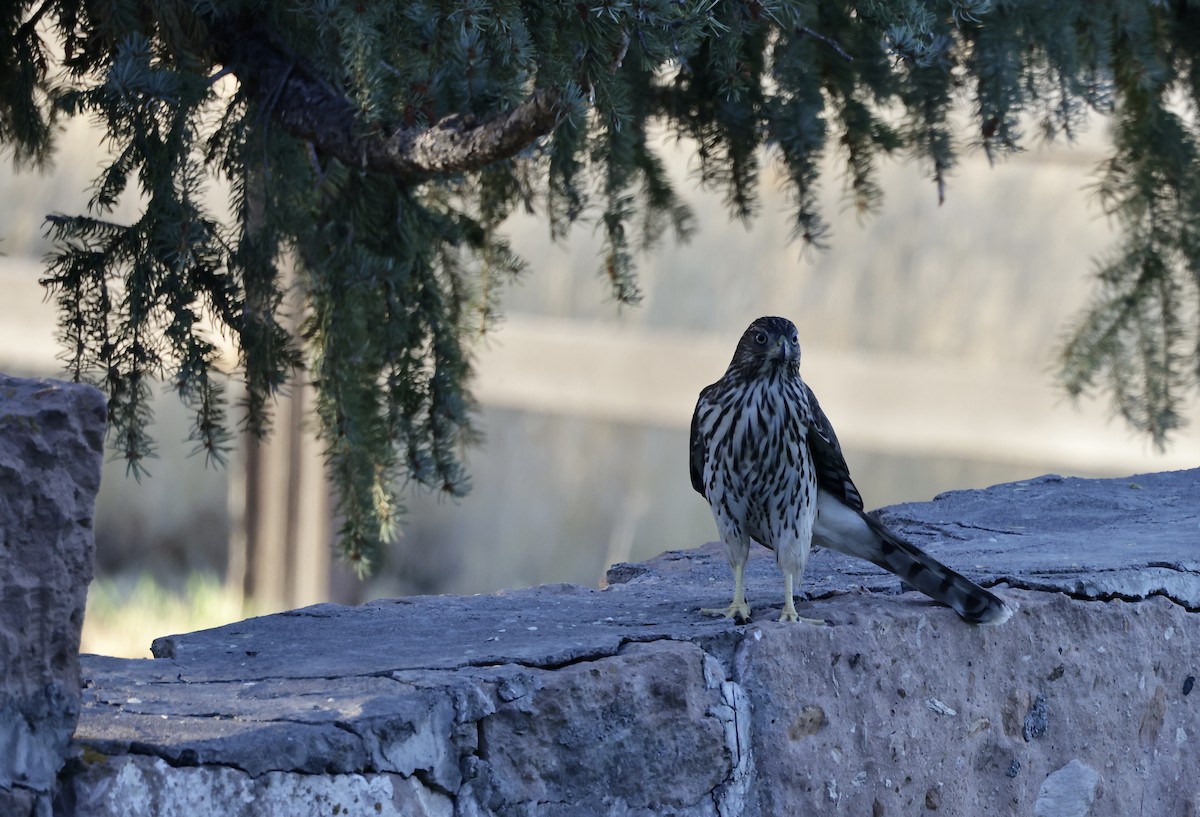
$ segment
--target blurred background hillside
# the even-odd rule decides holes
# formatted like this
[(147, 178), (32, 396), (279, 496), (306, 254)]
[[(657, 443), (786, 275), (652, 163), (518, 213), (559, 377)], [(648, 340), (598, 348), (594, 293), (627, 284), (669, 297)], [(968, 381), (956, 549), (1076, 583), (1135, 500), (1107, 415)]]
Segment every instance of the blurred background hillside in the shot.
[[(332, 533), (324, 487), (312, 477), (319, 453), (303, 435), (282, 442), (296, 457), (285, 470), (306, 483), (256, 495), (259, 522), (286, 495), (300, 510), (290, 526), (318, 544), (299, 555), (285, 542), (246, 549), (247, 487), (263, 477), (264, 462), (235, 454), (227, 471), (188, 456), (187, 417), (169, 392), (159, 398), (155, 429), (160, 454), (141, 483), (126, 477), (123, 461), (107, 464), (96, 516), (97, 568), (85, 631), (85, 651), (145, 656), (151, 637), (326, 599), (348, 603), (410, 593), (481, 593), (550, 581), (598, 584), (609, 564), (700, 544), (716, 536), (707, 507), (689, 486), (686, 463), (687, 426), (697, 392), (722, 374), (742, 329), (759, 314), (784, 314), (800, 326), (803, 372), (837, 429), (857, 483), (872, 507), (1052, 472), (1085, 476), (1114, 476), (1200, 465), (1200, 408), (1164, 455), (1113, 420), (1103, 399), (1074, 406), (1060, 394), (1051, 373), (1057, 340), (1091, 295), (1091, 260), (1107, 248), (1111, 234), (1085, 190), (1103, 148), (1103, 123), (1096, 122), (1079, 144), (1038, 147), (990, 170), (982, 155), (969, 155), (953, 177), (944, 206), (919, 167), (894, 163), (880, 177), (885, 197), (880, 213), (861, 219), (844, 205), (835, 170), (827, 175), (824, 211), (834, 227), (828, 251), (804, 256), (789, 239), (788, 205), (764, 173), (761, 215), (748, 227), (729, 221), (720, 197), (699, 191), (689, 178), (689, 145), (669, 142), (664, 152), (696, 213), (698, 231), (689, 245), (665, 245), (639, 261), (644, 301), (638, 309), (617, 308), (596, 273), (596, 243), (585, 224), (563, 245), (551, 244), (544, 219), (524, 216), (511, 222), (512, 242), (531, 268), (504, 296), (505, 321), (477, 351), (477, 388), (486, 443), (467, 454), (475, 488), (458, 503), (420, 494), (411, 496), (404, 532), (379, 575), (361, 584), (331, 562)], [(53, 172), (41, 176), (0, 168), (0, 372), (56, 377), (55, 310), (40, 288), (43, 217), (53, 211), (82, 212), (103, 148), (95, 131), (74, 122), (61, 138)]]

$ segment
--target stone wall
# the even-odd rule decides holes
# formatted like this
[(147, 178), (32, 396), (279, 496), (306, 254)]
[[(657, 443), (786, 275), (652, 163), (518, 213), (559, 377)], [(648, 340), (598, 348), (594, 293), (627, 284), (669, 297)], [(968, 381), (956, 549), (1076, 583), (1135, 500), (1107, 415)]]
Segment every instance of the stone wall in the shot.
[(321, 605), (155, 642), (155, 660), (132, 661), (86, 656), (78, 757), (61, 777), (58, 815), (160, 815), (710, 815), (1194, 815), (1200, 812), (1200, 693), (1192, 692), (1200, 667), (1195, 610), (1199, 608), (1200, 471), (1103, 481), (1045, 478), (886, 510), (890, 522), (950, 563), (998, 588), (1018, 609), (1002, 627), (973, 628), (871, 567), (824, 552), (813, 558), (801, 615), (824, 617), (829, 626), (777, 624), (781, 580), (768, 554), (756, 553), (747, 574), (754, 619), (744, 626), (698, 616), (697, 608), (725, 603), (731, 582), (718, 545), (665, 554), (646, 564), (615, 566), (605, 591), (560, 584), (478, 597), (420, 597), (376, 602), (355, 608)]

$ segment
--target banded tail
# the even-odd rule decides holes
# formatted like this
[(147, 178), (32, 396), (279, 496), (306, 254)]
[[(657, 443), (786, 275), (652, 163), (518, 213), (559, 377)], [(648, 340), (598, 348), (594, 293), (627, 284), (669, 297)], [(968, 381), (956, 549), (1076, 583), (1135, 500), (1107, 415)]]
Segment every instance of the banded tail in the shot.
[(991, 625), (1003, 623), (1010, 618), (1012, 611), (1004, 601), (978, 584), (944, 565), (925, 552), (897, 536), (871, 517), (861, 514), (872, 532), (879, 538), (881, 545), (879, 556), (871, 562), (893, 573), (924, 594), (954, 609), (967, 622), (979, 625)]
[(1010, 618), (1012, 610), (1002, 599), (898, 536), (864, 512), (846, 506), (825, 491), (820, 491), (818, 498), (818, 516), (814, 531), (814, 542), (819, 545), (866, 560), (896, 575), (908, 584), (935, 600), (952, 608), (967, 622), (979, 625), (1001, 624)]

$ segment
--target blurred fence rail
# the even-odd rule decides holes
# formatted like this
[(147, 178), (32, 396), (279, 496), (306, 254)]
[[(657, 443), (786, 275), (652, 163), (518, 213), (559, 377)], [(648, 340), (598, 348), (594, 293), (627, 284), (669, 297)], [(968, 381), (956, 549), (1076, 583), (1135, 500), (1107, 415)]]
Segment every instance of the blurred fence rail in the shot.
[[(988, 367), (971, 361), (805, 346), (802, 330), (802, 374), (817, 395), (846, 448), (863, 448), (900, 455), (957, 457), (1032, 464), (1055, 461), (1075, 470), (1120, 472), (1144, 467), (1148, 444), (1109, 416), (1106, 406), (1091, 400), (1074, 406), (1057, 390), (1050, 374), (1029, 368)], [(605, 324), (516, 315), (509, 317), (478, 356), (477, 395), (484, 404), (523, 411), (561, 414), (601, 420), (687, 428), (698, 391), (722, 375), (738, 337), (663, 332), (643, 329), (616, 330)], [(1200, 439), (1184, 438), (1155, 460), (1160, 469), (1193, 467), (1200, 462)]]

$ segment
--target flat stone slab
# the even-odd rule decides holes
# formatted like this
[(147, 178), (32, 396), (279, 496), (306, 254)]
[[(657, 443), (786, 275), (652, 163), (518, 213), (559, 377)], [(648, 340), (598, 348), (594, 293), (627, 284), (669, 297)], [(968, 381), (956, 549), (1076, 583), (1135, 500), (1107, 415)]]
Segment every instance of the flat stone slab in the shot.
[[(1132, 600), (1160, 594), (1194, 611), (1200, 610), (1200, 468), (1183, 471), (1145, 474), (1119, 479), (1080, 479), (1051, 475), (976, 491), (955, 491), (940, 495), (930, 502), (897, 505), (881, 510), (881, 517), (917, 544), (945, 555), (951, 564), (978, 565), (981, 569), (971, 574), (1029, 589), (1060, 591), (1079, 598)], [(953, 561), (960, 552), (967, 562)]]
[[(1104, 765), (1136, 744), (1173, 770), (1199, 765), (1197, 697), (1189, 697), (1200, 669), (1192, 612), (1200, 608), (1200, 470), (1110, 480), (1043, 478), (883, 509), (887, 522), (941, 560), (1001, 592), (1019, 611), (1005, 626), (976, 629), (867, 563), (823, 551), (812, 558), (799, 611), (833, 626), (778, 624), (782, 580), (769, 552), (757, 547), (747, 572), (750, 625), (698, 615), (699, 608), (725, 605), (732, 577), (718, 542), (611, 569), (605, 590), (557, 584), (480, 596), (415, 597), (348, 607), (325, 604), (155, 641), (151, 661), (83, 656), (84, 695), (76, 741), (84, 750), (66, 778), (60, 814), (155, 814), (130, 804), (140, 790), (202, 803), (212, 782), (239, 802), (287, 802), (287, 792), (313, 791), (312, 775), (328, 777), (321, 801), (382, 803), (374, 813), (441, 814), (772, 814), (793, 800), (835, 813), (986, 813), (1021, 801), (1029, 814), (1045, 783), (1048, 798), (1109, 798), (1106, 813), (1130, 813), (1127, 793)], [(228, 803), (200, 813), (242, 814)], [(1119, 679), (1108, 677), (1117, 654), (1124, 668)], [(1178, 791), (1160, 802), (1189, 807)]]

